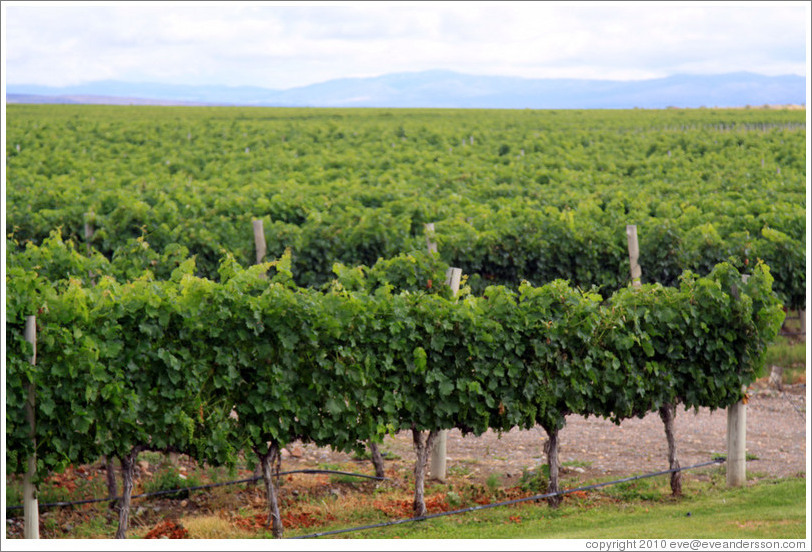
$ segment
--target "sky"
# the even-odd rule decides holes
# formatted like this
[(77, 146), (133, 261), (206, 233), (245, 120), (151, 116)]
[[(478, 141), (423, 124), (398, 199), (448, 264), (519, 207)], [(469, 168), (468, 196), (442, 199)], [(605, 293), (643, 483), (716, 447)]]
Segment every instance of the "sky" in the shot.
[(134, 2), (128, 3), (2, 2), (4, 77), (5, 83), (67, 86), (102, 80), (200, 85), (210, 84), (284, 89), (348, 77), (367, 77), (393, 73), (443, 69), (478, 75), (623, 80), (658, 78), (676, 74), (708, 74), (746, 71), (768, 75), (808, 75), (810, 2), (467, 2)]

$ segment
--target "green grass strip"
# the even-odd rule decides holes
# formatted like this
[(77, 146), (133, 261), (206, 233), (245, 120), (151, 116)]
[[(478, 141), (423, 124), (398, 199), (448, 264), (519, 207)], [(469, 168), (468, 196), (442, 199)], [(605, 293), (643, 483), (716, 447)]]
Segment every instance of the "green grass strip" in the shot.
[(681, 539), (689, 538), (718, 539), (740, 538), (751, 539), (801, 539), (805, 537), (806, 505), (806, 479), (783, 479), (763, 482), (738, 489), (704, 487), (678, 500), (667, 496), (658, 500), (639, 500), (616, 502), (582, 500), (552, 510), (544, 503), (488, 510), (350, 534), (349, 538), (479, 539), (593, 539), (648, 538)]

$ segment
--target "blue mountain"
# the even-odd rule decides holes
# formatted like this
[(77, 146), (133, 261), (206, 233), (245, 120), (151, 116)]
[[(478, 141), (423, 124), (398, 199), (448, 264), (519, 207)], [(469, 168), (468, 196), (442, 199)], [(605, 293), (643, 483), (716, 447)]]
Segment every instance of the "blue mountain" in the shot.
[(479, 76), (439, 70), (392, 74), (368, 78), (348, 78), (284, 90), (244, 86), (205, 86), (101, 81), (66, 87), (53, 87), (7, 83), (7, 103), (83, 103), (280, 106), (295, 107), (487, 108), (534, 109), (612, 109), (686, 107), (724, 107), (759, 106), (765, 104), (807, 104), (806, 77), (794, 75), (767, 76), (744, 72), (715, 75), (675, 75), (658, 79), (627, 81), (572, 79), (531, 79), (515, 77)]

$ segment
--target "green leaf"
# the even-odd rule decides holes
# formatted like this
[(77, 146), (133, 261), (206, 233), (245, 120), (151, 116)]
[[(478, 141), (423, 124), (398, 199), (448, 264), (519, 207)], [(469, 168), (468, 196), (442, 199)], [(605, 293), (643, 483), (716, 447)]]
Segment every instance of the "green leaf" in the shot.
[(453, 381), (445, 380), (440, 382), (439, 386), (440, 396), (449, 396), (453, 391), (455, 387)]

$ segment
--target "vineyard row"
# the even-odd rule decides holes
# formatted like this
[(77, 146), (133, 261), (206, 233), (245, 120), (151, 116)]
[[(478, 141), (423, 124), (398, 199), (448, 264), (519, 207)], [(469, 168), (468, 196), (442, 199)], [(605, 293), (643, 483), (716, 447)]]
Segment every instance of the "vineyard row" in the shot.
[[(744, 388), (761, 373), (764, 349), (776, 335), (784, 316), (767, 267), (758, 263), (745, 283), (736, 267), (723, 262), (704, 278), (685, 272), (676, 288), (656, 285), (620, 289), (606, 299), (558, 280), (539, 287), (523, 284), (517, 290), (493, 285), (477, 296), (466, 285), (456, 297), (444, 283), (443, 266), (434, 255), (403, 255), (366, 269), (336, 266), (336, 276), (325, 289), (300, 288), (293, 283), (290, 255), (243, 270), (231, 256), (220, 262), (218, 282), (195, 276), (194, 260), (187, 259), (164, 281), (147, 274), (124, 284), (97, 273), (95, 285), (84, 285), (90, 260), (53, 241), (11, 259), (7, 270), (7, 450), (10, 470), (21, 473), (35, 450), (39, 474), (106, 456), (121, 459), (125, 501), (118, 536), (125, 536), (134, 464), (142, 450), (176, 451), (215, 465), (231, 464), (240, 450), (253, 450), (264, 471), (275, 535), (282, 532), (270, 467), (282, 447), (296, 439), (348, 451), (403, 429), (415, 432), (415, 515), (424, 514), (423, 481), (428, 454), (440, 430), (456, 428), (472, 434), (542, 425), (553, 443), (568, 414), (595, 415), (618, 421), (654, 411), (674, 414), (676, 406), (724, 408), (741, 400)], [(41, 277), (39, 260), (61, 257), (78, 277), (59, 280)], [(37, 315), (36, 364), (30, 362), (34, 351), (23, 335), (27, 316)], [(553, 448), (550, 468), (557, 468), (557, 454)]]

